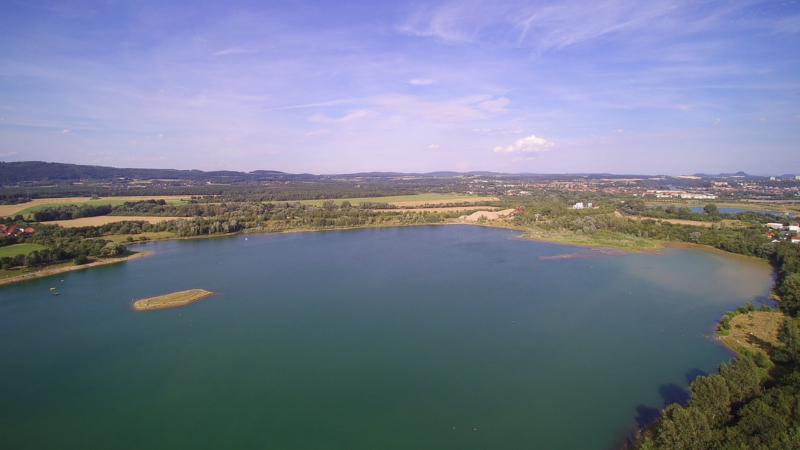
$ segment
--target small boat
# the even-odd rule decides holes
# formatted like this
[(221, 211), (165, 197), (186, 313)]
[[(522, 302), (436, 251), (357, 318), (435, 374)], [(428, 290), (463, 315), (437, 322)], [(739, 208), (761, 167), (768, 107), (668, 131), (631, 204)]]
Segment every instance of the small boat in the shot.
[(51, 295), (56, 296), (60, 295), (59, 294), (58, 292), (55, 292)]
[(55, 287), (51, 287), (50, 289), (51, 291), (57, 289)]

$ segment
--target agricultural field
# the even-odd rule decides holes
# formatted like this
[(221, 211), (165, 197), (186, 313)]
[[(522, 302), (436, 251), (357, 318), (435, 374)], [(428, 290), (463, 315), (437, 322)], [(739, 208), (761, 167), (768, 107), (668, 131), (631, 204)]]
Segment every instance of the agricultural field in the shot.
[(26, 255), (34, 251), (42, 250), (48, 248), (42, 245), (34, 244), (18, 244), (2, 247), (0, 247), (0, 257), (13, 257), (22, 254)]
[[(462, 194), (424, 194), (397, 196), (354, 198), (337, 199), (333, 201), (339, 206), (344, 201), (348, 201), (355, 206), (363, 202), (382, 203), (388, 203), (397, 206), (411, 206), (432, 205), (452, 203), (465, 203), (489, 201), (497, 201), (498, 197), (481, 197)], [(329, 200), (302, 200), (298, 203), (318, 206), (322, 206), (322, 204)]]
[(163, 199), (170, 203), (178, 203), (189, 199), (189, 196), (161, 196), (157, 197), (149, 196), (127, 196), (123, 197), (109, 197), (94, 199), (83, 197), (53, 198), (34, 199), (25, 203), (13, 205), (0, 205), (0, 217), (5, 216), (13, 216), (19, 214), (26, 216), (31, 215), (40, 209), (46, 207), (52, 207), (70, 205), (82, 205), (86, 204), (95, 205), (120, 205), (126, 202), (146, 200), (156, 200)]
[(178, 219), (188, 219), (185, 217), (170, 217), (148, 216), (98, 216), (94, 217), (89, 217), (67, 220), (60, 220), (47, 222), (48, 225), (58, 225), (67, 228), (90, 226), (98, 226), (116, 222), (129, 221), (146, 221), (153, 224), (163, 221)]

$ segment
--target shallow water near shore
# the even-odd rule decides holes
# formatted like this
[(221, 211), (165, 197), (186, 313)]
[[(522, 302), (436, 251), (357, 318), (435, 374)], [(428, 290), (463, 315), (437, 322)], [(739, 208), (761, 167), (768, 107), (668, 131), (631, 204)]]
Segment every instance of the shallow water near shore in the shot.
[[(612, 449), (653, 410), (681, 396), (681, 390), (698, 374), (711, 372), (732, 354), (710, 337), (717, 317), (743, 303), (764, 301), (772, 282), (770, 267), (761, 261), (684, 248), (620, 256), (551, 258), (581, 251), (580, 247), (521, 239), (513, 231), (469, 226), (432, 226), (264, 235), (149, 243), (134, 248), (156, 252), (145, 258), (0, 287), (0, 435), (7, 449), (87, 448), (452, 449)], [(177, 309), (134, 312), (132, 300), (193, 288), (207, 289), (218, 294)]]

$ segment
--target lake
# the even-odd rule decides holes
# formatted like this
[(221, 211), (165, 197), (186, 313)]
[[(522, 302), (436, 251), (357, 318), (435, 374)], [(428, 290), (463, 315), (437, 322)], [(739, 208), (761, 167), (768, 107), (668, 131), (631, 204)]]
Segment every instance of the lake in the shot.
[[(0, 430), (4, 448), (116, 449), (235, 448), (296, 449), (611, 449), (667, 402), (682, 398), (686, 386), (698, 374), (709, 373), (733, 355), (711, 337), (718, 316), (746, 302), (763, 302), (772, 283), (770, 266), (760, 261), (694, 249), (670, 248), (658, 253), (605, 256), (579, 247), (521, 239), (515, 231), (454, 225), (240, 236), (212, 239), (154, 242), (134, 247), (155, 252), (153, 256), (0, 287)], [(140, 312), (132, 310), (132, 300), (192, 288), (204, 288), (218, 294), (184, 307)]]

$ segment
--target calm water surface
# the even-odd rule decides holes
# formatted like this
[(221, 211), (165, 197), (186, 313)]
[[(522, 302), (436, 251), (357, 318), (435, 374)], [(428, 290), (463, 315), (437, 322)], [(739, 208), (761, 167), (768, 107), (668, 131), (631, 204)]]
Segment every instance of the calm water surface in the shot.
[[(689, 249), (614, 257), (539, 259), (580, 250), (576, 247), (518, 239), (513, 231), (466, 226), (440, 226), (271, 235), (150, 243), (137, 248), (156, 252), (147, 258), (0, 287), (0, 433), (3, 448), (121, 449), (232, 448), (291, 449), (608, 449), (665, 401), (674, 399), (697, 373), (709, 372), (732, 355), (708, 336), (718, 315), (747, 301), (757, 302), (767, 294), (771, 281), (769, 266), (756, 261)], [(167, 310), (134, 312), (130, 300), (190, 288), (204, 288), (219, 294), (191, 305)]]

